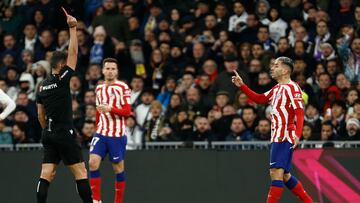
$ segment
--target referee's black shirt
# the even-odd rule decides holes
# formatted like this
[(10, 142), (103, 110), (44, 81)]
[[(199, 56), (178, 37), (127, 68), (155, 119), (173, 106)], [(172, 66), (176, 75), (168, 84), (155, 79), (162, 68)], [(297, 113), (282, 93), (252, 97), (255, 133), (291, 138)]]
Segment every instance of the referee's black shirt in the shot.
[(44, 79), (40, 85), (39, 90), (36, 96), (36, 100), (38, 104), (43, 104), (46, 113), (47, 123), (46, 127), (48, 130), (55, 129), (60, 129), (67, 128), (65, 129), (73, 128), (73, 121), (72, 114), (73, 116), (72, 107), (72, 103), (69, 84), (71, 76), (75, 73), (70, 67), (66, 66), (61, 70), (59, 75), (51, 75)]

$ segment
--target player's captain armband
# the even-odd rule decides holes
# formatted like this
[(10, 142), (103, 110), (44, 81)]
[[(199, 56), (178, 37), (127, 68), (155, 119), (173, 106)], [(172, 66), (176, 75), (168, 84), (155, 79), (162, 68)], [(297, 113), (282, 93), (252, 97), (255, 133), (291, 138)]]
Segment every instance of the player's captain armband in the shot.
[(309, 96), (306, 92), (303, 91), (302, 94), (302, 99), (305, 105), (307, 105), (308, 104)]

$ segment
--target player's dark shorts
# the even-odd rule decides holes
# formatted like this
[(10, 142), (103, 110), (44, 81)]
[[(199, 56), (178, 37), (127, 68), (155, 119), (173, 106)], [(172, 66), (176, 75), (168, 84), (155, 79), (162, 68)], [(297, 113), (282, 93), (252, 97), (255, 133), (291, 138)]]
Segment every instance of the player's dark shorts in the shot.
[(294, 145), (286, 141), (284, 142), (275, 142), (271, 143), (270, 160), (270, 168), (280, 168), (284, 169), (285, 173), (289, 173), (291, 169), (291, 164), (293, 152), (293, 148), (291, 147)]
[(114, 163), (117, 163), (125, 159), (125, 154), (127, 141), (127, 137), (126, 136), (118, 137), (109, 137), (98, 134), (96, 134), (93, 138), (91, 142), (90, 149), (90, 154), (95, 154), (99, 155), (102, 159), (106, 156), (107, 153), (109, 153), (109, 160)]
[(44, 148), (44, 152), (43, 163), (51, 163), (58, 164), (62, 160), (65, 165), (70, 165), (82, 162), (84, 161), (81, 150), (81, 146), (76, 137), (76, 132), (72, 129), (66, 129), (62, 128), (57, 130), (47, 131), (49, 130), (43, 130), (42, 135), (42, 143)]

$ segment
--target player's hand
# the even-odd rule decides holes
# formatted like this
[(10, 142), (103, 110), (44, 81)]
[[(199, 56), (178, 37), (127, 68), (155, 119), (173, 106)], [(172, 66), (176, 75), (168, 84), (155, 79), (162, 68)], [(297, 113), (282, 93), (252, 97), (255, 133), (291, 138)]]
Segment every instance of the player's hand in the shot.
[(294, 143), (292, 147), (294, 150), (296, 148), (299, 143), (299, 139), (298, 136), (294, 135), (293, 137)]
[(63, 11), (67, 18), (67, 23), (70, 29), (71, 28), (78, 26), (77, 25), (77, 19), (74, 17), (68, 14), (66, 10), (62, 7), (61, 7)]
[(103, 105), (100, 105), (96, 107), (99, 112), (102, 113), (106, 113), (111, 111), (111, 107), (110, 106), (106, 104), (101, 104)]
[(236, 70), (232, 71), (234, 72), (235, 76), (232, 76), (232, 83), (233, 83), (238, 87), (242, 86), (244, 84), (242, 79), (239, 74), (238, 74)]

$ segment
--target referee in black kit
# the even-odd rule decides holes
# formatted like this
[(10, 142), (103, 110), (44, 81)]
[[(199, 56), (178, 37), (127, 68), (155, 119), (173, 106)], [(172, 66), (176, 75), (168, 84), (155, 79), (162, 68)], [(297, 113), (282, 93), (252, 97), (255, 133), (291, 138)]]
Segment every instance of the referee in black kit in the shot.
[(55, 175), (57, 165), (62, 161), (71, 171), (75, 177), (77, 190), (84, 203), (92, 203), (91, 191), (87, 176), (87, 171), (83, 159), (80, 145), (76, 140), (76, 136), (73, 125), (72, 112), (72, 104), (69, 85), (70, 78), (73, 74), (76, 67), (77, 61), (78, 46), (76, 30), (77, 22), (76, 18), (70, 15), (62, 8), (67, 18), (67, 23), (69, 27), (70, 39), (68, 53), (54, 51), (51, 61), (52, 74), (45, 79), (41, 84), (37, 98), (38, 118), (42, 128), (42, 142), (44, 149), (44, 153), (40, 179), (37, 186), (37, 203), (46, 203), (48, 187)]

